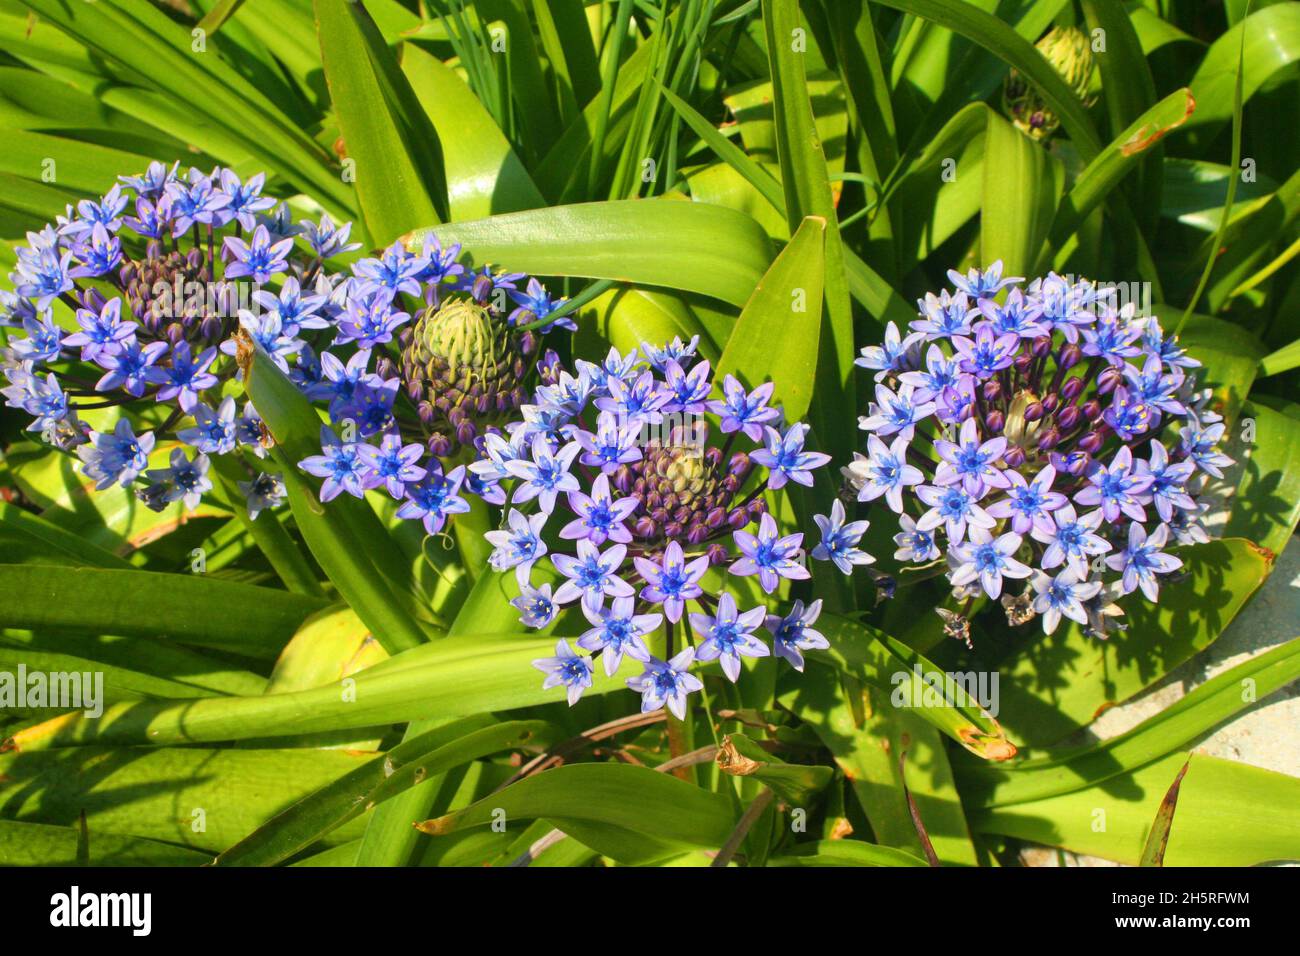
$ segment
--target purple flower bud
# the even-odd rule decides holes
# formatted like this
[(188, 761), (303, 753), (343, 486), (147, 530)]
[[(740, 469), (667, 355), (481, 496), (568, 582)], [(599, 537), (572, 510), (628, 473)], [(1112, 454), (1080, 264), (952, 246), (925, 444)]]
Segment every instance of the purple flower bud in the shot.
[(1059, 355), (1057, 364), (1059, 369), (1063, 371), (1067, 371), (1072, 368), (1080, 362), (1084, 356), (1082, 349), (1077, 344), (1068, 344), (1061, 351)]
[(706, 516), (705, 523), (709, 529), (718, 529), (727, 519), (726, 511), (721, 507), (713, 507)]
[(982, 393), (985, 400), (991, 402), (998, 400), (1001, 394), (1001, 386), (997, 379), (990, 379), (982, 385)]
[(451, 442), (447, 437), (440, 433), (434, 433), (428, 438), (427, 445), (430, 454), (436, 457), (442, 457), (448, 455), (451, 451), (453, 446)]
[(634, 527), (637, 535), (644, 539), (649, 539), (654, 537), (657, 531), (657, 526), (652, 518), (644, 515), (636, 520)]
[(1000, 410), (993, 410), (988, 413), (985, 418), (985, 426), (989, 434), (994, 435), (1001, 434), (1005, 425), (1005, 416)]
[(728, 474), (741, 478), (748, 474), (751, 464), (748, 454), (742, 451), (732, 455), (728, 467)]
[(1010, 468), (1017, 468), (1024, 464), (1027, 457), (1025, 452), (1021, 447), (1012, 445), (1008, 447), (1003, 456), (1004, 463)]
[(1068, 379), (1061, 387), (1060, 392), (1062, 400), (1066, 402), (1073, 402), (1083, 391), (1087, 384), (1083, 378), (1076, 377)]
[(1100, 395), (1105, 395), (1111, 392), (1124, 381), (1120, 370), (1112, 366), (1109, 366), (1101, 372), (1097, 380), (1097, 393)]
[(1076, 427), (1082, 416), (1080, 409), (1076, 406), (1071, 405), (1063, 409), (1056, 418), (1059, 427), (1064, 432), (1072, 431)]
[(1086, 420), (1091, 421), (1096, 420), (1101, 414), (1101, 405), (1097, 400), (1092, 399), (1079, 406), (1082, 415)]
[(750, 523), (750, 518), (746, 510), (741, 507), (737, 507), (728, 514), (728, 522), (733, 529), (740, 530)]
[(1060, 440), (1060, 432), (1054, 427), (1047, 430), (1039, 439), (1037, 443), (1038, 450), (1048, 451), (1056, 447)]
[(1025, 409), (1023, 415), (1025, 422), (1035, 422), (1042, 418), (1046, 410), (1044, 404), (1040, 402), (1031, 402)]
[(1040, 358), (1050, 354), (1052, 346), (1052, 340), (1050, 336), (1039, 336), (1033, 340), (1032, 347), (1032, 354), (1036, 357)]
[(730, 556), (725, 546), (719, 543), (715, 543), (710, 546), (706, 552), (711, 565), (719, 565), (729, 560)]
[(1102, 446), (1104, 442), (1104, 437), (1100, 432), (1094, 431), (1083, 436), (1080, 440), (1078, 444), (1079, 449), (1094, 455)]

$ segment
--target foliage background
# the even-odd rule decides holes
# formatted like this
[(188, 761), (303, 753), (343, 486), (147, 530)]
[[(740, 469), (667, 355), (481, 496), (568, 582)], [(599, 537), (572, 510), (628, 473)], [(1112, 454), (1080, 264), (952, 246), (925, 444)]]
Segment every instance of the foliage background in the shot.
[[(522, 634), (471, 520), (450, 540), (428, 539), (379, 508), (312, 508), (304, 485), (277, 526), (250, 523), (222, 501), (155, 515), (120, 489), (90, 495), (68, 460), (22, 437), (22, 422), (5, 412), (0, 476), (0, 669), (103, 670), (112, 708), (100, 722), (5, 711), (0, 727), (17, 745), (0, 759), (0, 863), (165, 863), (456, 864), (710, 863), (719, 849), (750, 865), (924, 865), (928, 854), (950, 866), (1010, 862), (1020, 839), (1135, 863), (1166, 834), (1168, 851), (1145, 862), (1247, 864), (1300, 856), (1300, 781), (1186, 750), (1195, 739), (1245, 707), (1243, 678), (1264, 698), (1300, 674), (1295, 640), (1243, 664), (1117, 738), (1074, 744), (1100, 710), (1137, 694), (1210, 645), (1266, 579), (1300, 519), (1300, 253), (1297, 101), (1300, 7), (1296, 2), (795, 0), (424, 0), (203, 0), (156, 6), (140, 0), (0, 0), (0, 263), (10, 269), (23, 234), (154, 159), (269, 173), (269, 190), (303, 211), (354, 220), (367, 249), (429, 227), (483, 261), (540, 274), (581, 301), (575, 355), (699, 334), (702, 355), (755, 381), (770, 377), (794, 414), (806, 407), (823, 449), (847, 460), (866, 383), (851, 358), (952, 269), (1003, 259), (1013, 275), (1058, 271), (1149, 285), (1155, 311), (1205, 365), (1241, 462), (1222, 487), (1222, 540), (1183, 552), (1193, 572), (1151, 608), (1129, 605), (1132, 629), (1102, 645), (1073, 630), (1031, 641), (991, 627), (971, 654), (940, 635), (938, 583), (902, 581), (899, 600), (873, 608), (869, 586), (817, 583), (842, 617), (833, 653), (796, 682), (755, 681), (716, 718), (724, 756), (659, 774), (670, 752), (659, 720), (599, 728), (628, 714), (627, 694), (595, 695), (571, 711), (541, 692), (529, 665), (552, 641)], [(945, 669), (996, 669), (1004, 680), (997, 725), (973, 709), (904, 711), (888, 706), (889, 675), (925, 655)], [(1054, 23), (1103, 32), (1092, 95), (1081, 101), (1032, 45)], [(1046, 144), (1020, 136), (1001, 112), (1001, 85), (1011, 68), (1033, 81), (1062, 122)], [(316, 434), (313, 413), (268, 372), (249, 386), (289, 457)], [(794, 270), (823, 303), (815, 329), (753, 292), (770, 267)], [(371, 635), (411, 613), (426, 640), (390, 658)], [(1186, 764), (1172, 832), (1155, 821), (1163, 795)], [(686, 731), (707, 752), (714, 728), (700, 713)], [(868, 550), (889, 554), (889, 522), (876, 521)], [(356, 675), (356, 702), (341, 701), (338, 680)], [(193, 548), (207, 554), (205, 575), (189, 573)], [(787, 244), (811, 220), (815, 242)]]

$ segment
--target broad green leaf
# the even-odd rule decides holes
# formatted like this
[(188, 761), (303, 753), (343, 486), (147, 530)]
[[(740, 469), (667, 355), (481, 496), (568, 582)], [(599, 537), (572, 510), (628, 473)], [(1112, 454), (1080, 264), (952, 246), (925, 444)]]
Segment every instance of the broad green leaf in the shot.
[(1263, 405), (1246, 404), (1242, 410), (1239, 432), (1251, 421), (1252, 440), (1236, 453), (1241, 464), (1242, 474), (1236, 493), (1231, 500), (1231, 512), (1223, 535), (1247, 538), (1271, 552), (1279, 555), (1287, 545), (1300, 519), (1300, 418)]
[(478, 264), (491, 263), (539, 275), (587, 277), (658, 286), (705, 294), (737, 306), (743, 305), (771, 260), (770, 244), (761, 227), (750, 218), (728, 209), (669, 199), (643, 199), (578, 204), (499, 215), (470, 222), (441, 225), (407, 237), (408, 245), (422, 245), (424, 232), (431, 231), (444, 246), (459, 242)]
[(983, 162), (983, 191), (980, 232), (980, 260), (986, 264), (1002, 259), (1006, 275), (1031, 276), (1037, 253), (1049, 229), (1059, 201), (1064, 181), (1064, 166), (1043, 148), (996, 113), (988, 111)]
[(839, 673), (836, 668), (815, 664), (815, 657), (806, 670), (781, 696), (781, 703), (809, 723), (834, 758), (866, 815), (876, 840), (921, 860), (923, 852), (902, 788), (903, 768), (899, 761), (904, 754), (911, 769), (906, 782), (937, 854), (945, 864), (974, 865), (976, 857), (941, 733), (911, 710), (892, 707), (889, 692)]
[(355, 181), (362, 215), (374, 246), (382, 247), (417, 227), (446, 220), (447, 191), (438, 136), (365, 7), (347, 0), (313, 0), (324, 71), (343, 133), (348, 159), (355, 163)]
[(622, 847), (597, 845), (606, 841), (591, 839), (597, 830), (580, 829), (585, 823), (626, 831), (633, 837), (645, 838), (680, 849), (720, 847), (730, 836), (735, 820), (729, 799), (683, 782), (672, 776), (634, 765), (612, 764), (569, 764), (523, 779), (465, 809), (419, 824), (420, 831), (439, 837), (465, 828), (489, 825), (504, 811), (507, 820), (545, 818), (564, 831), (569, 824), (579, 831), (579, 840), (618, 859)]
[[(530, 666), (533, 660), (554, 655), (554, 638), (467, 634), (422, 645), (350, 677), (347, 685), (334, 684), (290, 693), (202, 700), (174, 704), (147, 702), (109, 707), (101, 719), (89, 720), (74, 714), (14, 733), (10, 745), (23, 750), (94, 742), (124, 745), (159, 745), (244, 740), (378, 726), (422, 719), (448, 718), (555, 702), (556, 692), (543, 689), (539, 673)], [(621, 680), (598, 674), (587, 697), (625, 688)]]
[[(78, 831), (73, 827), (2, 820), (0, 824), (0, 866), (57, 866), (66, 867), (77, 865)], [(88, 865), (110, 867), (147, 866), (202, 866), (210, 861), (209, 854), (154, 840), (98, 832), (90, 834)]]
[(826, 222), (814, 216), (804, 219), (789, 242), (760, 281), (738, 318), (717, 365), (715, 376), (736, 375), (750, 390), (768, 381), (775, 383), (774, 399), (784, 406), (787, 421), (800, 421), (809, 409), (817, 377), (821, 330)]
[(772, 108), (778, 159), (780, 163), (786, 215), (792, 237), (808, 216), (824, 222), (824, 277), (822, 281), (826, 305), (817, 366), (818, 389), (813, 398), (811, 417), (821, 446), (837, 460), (847, 459), (849, 445), (846, 430), (830, 427), (850, 395), (854, 348), (849, 284), (845, 270), (845, 259), (827, 165), (810, 98), (803, 54), (794, 51), (792, 39), (800, 23), (796, 0), (764, 0), (761, 6), (772, 81)]
[(255, 658), (272, 658), (305, 617), (322, 607), (325, 602), (277, 590), (233, 583), (198, 575), (111, 569), (0, 564), (0, 593), (6, 594), (4, 624), (24, 628), (65, 627), (100, 633), (162, 637), (195, 645), (233, 650)]
[(1087, 217), (1145, 154), (1168, 133), (1182, 124), (1196, 107), (1188, 89), (1180, 89), (1170, 94), (1136, 119), (1081, 172), (1056, 212), (1046, 246), (1037, 260), (1036, 273), (1044, 270), (1050, 257), (1054, 268), (1062, 268), (1076, 244), (1069, 241)]
[(807, 806), (817, 793), (825, 788), (832, 778), (833, 772), (830, 767), (793, 764), (782, 760), (762, 748), (759, 743), (743, 734), (735, 733), (726, 736), (719, 750), (716, 760), (718, 767), (727, 774), (739, 777), (750, 777), (769, 788), (783, 801), (793, 806)]
[(1061, 123), (1086, 163), (1102, 148), (1094, 126), (1078, 97), (1034, 46), (998, 18), (971, 5), (945, 3), (940, 0), (876, 0), (880, 5), (894, 8), (921, 17), (969, 38), (1024, 75), (1035, 87), (1048, 105), (1061, 118)]
[(1092, 721), (1104, 709), (1127, 700), (1212, 643), (1226, 627), (1271, 571), (1274, 557), (1251, 542), (1234, 538), (1177, 549), (1187, 576), (1181, 581), (1162, 585), (1158, 604), (1153, 605), (1139, 592), (1120, 601), (1128, 629), (1102, 641), (1086, 636), (1078, 625), (1061, 626), (1051, 635), (1042, 636), (1000, 665), (1000, 705), (998, 719), (1016, 741), (1032, 746), (1047, 746)]
[(896, 867), (925, 867), (929, 865), (924, 859), (895, 848), (849, 839), (845, 840), (824, 840), (796, 846), (779, 856), (769, 859), (765, 865), (775, 867), (854, 867), (873, 866)]
[(39, 543), (59, 551), (72, 563), (104, 568), (132, 569), (130, 562), (41, 517), (14, 505), (0, 502), (0, 524), (15, 531), (30, 541)]
[[(74, 824), (83, 809), (87, 815), (93, 861), (96, 834), (142, 837), (217, 852), (238, 841), (288, 805), (366, 762), (370, 755), (324, 750), (221, 750), (185, 747), (136, 750), (91, 747), (39, 754), (0, 754), (0, 812), (6, 819), (68, 826)], [(344, 842), (359, 835), (360, 821), (325, 836), (328, 844)]]
[[(1300, 677), (1300, 639), (1293, 639), (1214, 677), (1168, 707), (1123, 734), (1073, 751), (1049, 752), (1018, 763), (995, 767), (972, 764), (958, 765), (965, 792), (987, 807), (1039, 800), (1096, 785), (1117, 774), (1133, 771), (1183, 748), (1244, 709)], [(1244, 685), (1253, 688), (1253, 696), (1243, 693)]]
[(214, 863), (219, 866), (275, 865), (311, 845), (324, 835), (428, 777), (498, 751), (514, 748), (535, 740), (547, 725), (539, 721), (513, 721), (496, 724), (475, 718), (420, 735), (371, 760), (294, 804), (220, 855)]
[(245, 386), (276, 443), (271, 453), (281, 467), (281, 473), (298, 528), (320, 566), (385, 649), (392, 653), (422, 643), (427, 637), (412, 615), (417, 606), (409, 569), (388, 542), (386, 531), (367, 504), (343, 494), (326, 505), (319, 502), (317, 487), (298, 471), (297, 462), (319, 453), (320, 423), (318, 413), (258, 345), (245, 373)]
[[(1300, 828), (1296, 827), (1295, 807), (1300, 804), (1300, 779), (1236, 762), (1194, 754), (1180, 788), (1176, 825), (1172, 828), (1164, 860), (1164, 866), (1251, 866), (1275, 861), (1300, 860)], [(1178, 752), (1134, 772), (1111, 778), (1102, 785), (1035, 802), (994, 809), (970, 806), (972, 827), (981, 832), (1000, 834), (1137, 866), (1163, 796), (1189, 755)]]
[(402, 70), (433, 126), (443, 150), (450, 219), (454, 221), (472, 220), (496, 214), (544, 206), (544, 200), (524, 167), (492, 118), (461, 79), (438, 59), (408, 43), (402, 50)]

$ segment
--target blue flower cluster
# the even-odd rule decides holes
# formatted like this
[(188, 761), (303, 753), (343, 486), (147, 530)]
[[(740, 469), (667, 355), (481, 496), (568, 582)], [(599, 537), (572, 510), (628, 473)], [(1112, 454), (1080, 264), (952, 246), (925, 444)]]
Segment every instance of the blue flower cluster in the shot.
[(516, 273), (469, 270), (459, 262), (460, 245), (443, 247), (432, 236), (418, 253), (397, 242), (376, 257), (360, 259), (334, 289), (340, 308), (333, 341), (317, 354), (309, 351), (289, 373), (310, 398), (326, 402), (332, 427), (322, 427), (322, 453), (298, 462), (303, 471), (324, 479), (319, 498), (327, 502), (342, 492), (359, 497), (378, 488), (402, 503), (396, 513), (399, 518), (421, 520), (428, 534), (440, 533), (449, 517), (470, 508), (463, 493), (482, 493), (479, 480), (462, 465), (446, 467), (451, 457), (473, 458), (473, 447), (491, 424), (519, 410), (542, 334), (557, 328), (575, 328), (559, 311), (564, 299), (553, 299), (538, 280)]
[[(999, 261), (985, 270), (948, 274), (954, 289), (926, 295), (906, 336), (891, 322), (882, 345), (864, 348), (856, 364), (875, 372), (875, 398), (859, 426), (868, 433), (865, 453), (843, 470), (859, 501), (882, 499), (899, 517), (896, 559), (921, 564), (943, 560), (957, 597), (1001, 597), (1015, 623), (1039, 615), (1048, 634), (1066, 617), (1104, 637), (1114, 598), (1138, 590), (1155, 602), (1161, 577), (1183, 566), (1165, 547), (1208, 540), (1200, 519), (1207, 506), (1196, 500), (1208, 476), (1217, 478), (1232, 461), (1216, 448), (1225, 428), (1190, 371), (1199, 366), (1152, 317), (1138, 316), (1133, 304), (1117, 305), (1114, 289), (1050, 274), (1023, 287), (1021, 278), (1004, 278)], [(1023, 595), (1003, 595), (1009, 580), (1026, 580)]]
[[(522, 594), (513, 601), (527, 626), (545, 628), (566, 605), (577, 604), (591, 626), (577, 641), (578, 649), (601, 656), (607, 674), (614, 675), (625, 655), (641, 663), (644, 672), (626, 682), (643, 695), (643, 711), (665, 707), (682, 717), (687, 695), (703, 686), (689, 671), (694, 662), (718, 660), (728, 679), (739, 679), (742, 658), (779, 654), (802, 670), (802, 651), (827, 645), (813, 627), (821, 602), (775, 617), (760, 605), (741, 612), (721, 573), (754, 579), (765, 594), (775, 594), (783, 581), (807, 580), (802, 533), (781, 534), (764, 495), (792, 483), (807, 486), (829, 457), (805, 447), (808, 425), (786, 422), (768, 383), (749, 392), (730, 374), (716, 388), (709, 362), (696, 358), (697, 340), (676, 340), (662, 348), (646, 344), (626, 356), (612, 349), (601, 363), (578, 360), (572, 373), (551, 354), (542, 361), (544, 383), (521, 409), (522, 418), (482, 438), (482, 457), (469, 466), (485, 499), (504, 508), (503, 526), (487, 533), (493, 569), (514, 572)], [(845, 524), (842, 509), (830, 518), (818, 516), (824, 535), (814, 555), (847, 568), (870, 559), (856, 548), (866, 522)], [(560, 642), (555, 656), (534, 663), (547, 674), (546, 686), (566, 686), (571, 703), (592, 683), (592, 660)], [(533, 585), (533, 567), (545, 558), (563, 581)], [(647, 639), (664, 625), (668, 659), (654, 657)], [(688, 642), (675, 655), (671, 646), (677, 625)], [(774, 637), (772, 649), (755, 634), (762, 627)], [(559, 533), (548, 542), (544, 533), (556, 518)]]
[[(238, 408), (227, 387), (238, 374), (233, 335), (238, 329), (262, 344), (285, 370), (288, 357), (311, 352), (302, 334), (333, 325), (344, 306), (337, 293), (338, 278), (324, 268), (324, 261), (358, 247), (347, 241), (351, 225), (336, 226), (327, 215), (295, 224), (287, 206), (264, 194), (264, 175), (242, 179), (229, 169), (202, 170), (154, 163), (143, 174), (125, 176), (98, 200), (83, 200), (18, 247), (12, 291), (0, 292), (0, 323), (12, 329), (3, 357), (5, 403), (33, 415), (29, 430), (81, 459), (84, 472), (99, 487), (143, 485), (135, 493), (157, 510), (177, 500), (194, 509), (213, 482), (208, 476), (211, 456), (229, 454), (240, 446), (264, 458), (269, 437), (251, 403)], [(277, 475), (249, 470), (249, 480), (242, 483), (252, 516), (283, 501), (283, 487)], [(80, 415), (90, 409), (118, 411), (112, 431), (95, 431)], [(167, 468), (148, 469), (146, 459), (155, 447), (172, 447)], [(124, 412), (129, 405), (156, 427), (140, 431)]]

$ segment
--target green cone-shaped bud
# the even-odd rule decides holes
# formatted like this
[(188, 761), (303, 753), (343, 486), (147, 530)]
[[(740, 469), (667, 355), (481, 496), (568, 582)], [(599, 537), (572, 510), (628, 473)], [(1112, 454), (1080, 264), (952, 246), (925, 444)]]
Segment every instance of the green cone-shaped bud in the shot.
[[(1094, 67), (1090, 41), (1087, 35), (1075, 27), (1055, 27), (1037, 42), (1036, 47), (1073, 90), (1085, 103), (1089, 102), (1089, 90)], [(1059, 119), (1049, 108), (1037, 90), (1018, 71), (1012, 70), (1004, 85), (1003, 98), (1004, 108), (1014, 123), (1020, 130), (1036, 140), (1047, 139), (1059, 127)]]
[(438, 439), (437, 454), (450, 454), (458, 445), (470, 445), (486, 425), (500, 422), (519, 408), (524, 396), (523, 381), (527, 372), (527, 360), (536, 347), (533, 335), (515, 333), (483, 306), (465, 298), (453, 298), (425, 310), (404, 342), (402, 372), (409, 396), (416, 403), (420, 417)]

